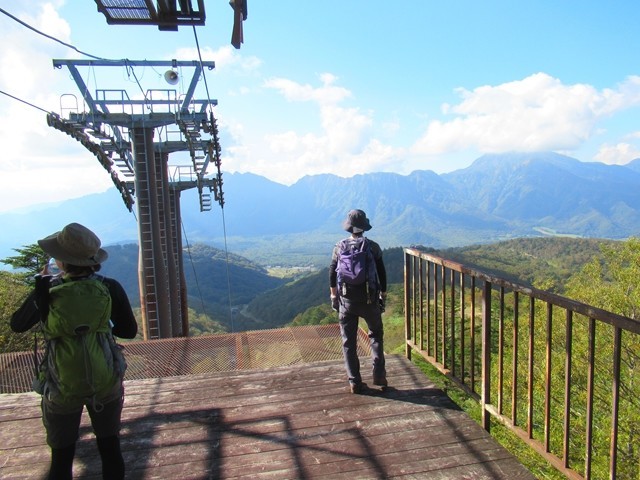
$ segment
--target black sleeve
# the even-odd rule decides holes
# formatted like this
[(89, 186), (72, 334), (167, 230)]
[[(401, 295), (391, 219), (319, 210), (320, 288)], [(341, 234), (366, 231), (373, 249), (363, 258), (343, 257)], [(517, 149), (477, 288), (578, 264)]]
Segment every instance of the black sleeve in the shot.
[(51, 276), (45, 275), (36, 275), (35, 280), (35, 287), (30, 293), (16, 312), (14, 312), (10, 320), (10, 326), (12, 330), (19, 333), (26, 332), (40, 321), (45, 322), (49, 311), (49, 290), (51, 283)]
[(104, 283), (108, 286), (112, 299), (112, 310), (111, 319), (113, 323), (112, 333), (117, 337), (131, 339), (136, 336), (138, 328), (137, 323), (128, 298), (124, 289), (119, 282), (110, 278), (104, 278)]
[(383, 253), (381, 247), (377, 243), (372, 241), (372, 250), (375, 260), (377, 273), (380, 286), (382, 292), (387, 292), (387, 277), (386, 270), (383, 259)]
[(40, 320), (40, 312), (38, 308), (36, 297), (36, 289), (32, 290), (18, 310), (14, 312), (10, 320), (10, 326), (13, 331), (20, 333), (28, 331), (31, 328)]
[(386, 269), (383, 260), (382, 256), (381, 256), (376, 259), (376, 266), (378, 277), (380, 284), (380, 288), (382, 292), (387, 292), (387, 280)]
[(329, 284), (331, 288), (337, 287), (337, 274), (336, 270), (337, 262), (337, 246), (333, 249), (332, 258), (329, 268)]

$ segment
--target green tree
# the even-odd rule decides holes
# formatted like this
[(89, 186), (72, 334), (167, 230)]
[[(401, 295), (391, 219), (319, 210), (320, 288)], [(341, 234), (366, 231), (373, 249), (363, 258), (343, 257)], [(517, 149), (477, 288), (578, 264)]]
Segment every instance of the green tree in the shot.
[(38, 244), (31, 244), (13, 250), (20, 255), (0, 259), (0, 262), (10, 266), (19, 271), (16, 275), (29, 285), (33, 285), (33, 279), (36, 274), (40, 273), (51, 257), (44, 252)]
[(211, 319), (207, 314), (196, 312), (194, 309), (188, 308), (189, 326), (189, 335), (193, 336), (226, 333), (226, 329), (218, 321)]
[(567, 292), (568, 296), (597, 307), (634, 319), (640, 319), (640, 238), (633, 238), (618, 244), (602, 244), (601, 249), (602, 254), (586, 264), (580, 273), (571, 277), (567, 284)]
[(0, 352), (5, 353), (9, 352), (24, 351), (31, 349), (33, 340), (32, 335), (29, 333), (18, 334), (10, 330), (10, 319), (12, 315), (20, 306), (31, 289), (24, 282), (22, 277), (16, 274), (8, 272), (0, 271)]
[(9, 265), (18, 272), (0, 272), (0, 349), (2, 353), (28, 350), (32, 348), (32, 335), (28, 332), (18, 334), (11, 331), (9, 323), (11, 316), (20, 306), (33, 286), (35, 275), (41, 272), (50, 257), (36, 244), (31, 244), (13, 250), (19, 254), (0, 260), (4, 264)]
[(338, 322), (338, 314), (334, 311), (332, 309), (328, 302), (323, 303), (323, 304), (312, 307), (297, 315), (289, 325), (291, 326), (314, 325), (324, 325)]
[[(636, 320), (640, 319), (640, 239), (633, 238), (616, 244), (602, 244), (601, 255), (586, 264), (580, 272), (570, 278), (567, 284), (567, 296), (583, 302)], [(640, 339), (638, 335), (624, 331), (622, 335), (621, 368), (619, 385), (621, 398), (619, 407), (618, 474), (620, 478), (638, 478), (640, 459), (640, 426), (637, 413), (640, 409), (640, 380), (638, 376), (640, 369)], [(596, 339), (597, 363), (602, 363), (602, 359), (610, 359), (613, 354), (613, 329), (609, 326), (599, 326)], [(596, 388), (601, 381), (604, 386), (601, 392), (596, 391), (596, 398), (607, 399), (602, 402), (605, 411), (610, 411), (610, 384), (611, 373), (605, 364), (602, 380), (598, 375), (598, 365), (596, 365)], [(587, 335), (576, 327), (575, 336)], [(606, 424), (602, 429), (605, 433), (611, 427)]]

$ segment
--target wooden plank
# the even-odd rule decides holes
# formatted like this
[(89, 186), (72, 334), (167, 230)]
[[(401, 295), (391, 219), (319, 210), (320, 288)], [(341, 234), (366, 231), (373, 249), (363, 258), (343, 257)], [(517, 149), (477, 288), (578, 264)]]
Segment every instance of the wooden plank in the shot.
[[(347, 393), (343, 361), (331, 361), (254, 371), (236, 371), (212, 374), (127, 381), (123, 416), (122, 445), (129, 478), (150, 479), (260, 478), (273, 479), (294, 478), (351, 479), (355, 478), (534, 479), (531, 475), (412, 364), (403, 357), (389, 355), (387, 367), (391, 388), (386, 392), (374, 387), (361, 396)], [(0, 478), (40, 478), (47, 472), (49, 457), (39, 410), (39, 397), (32, 394), (0, 395)], [(100, 478), (100, 463), (88, 417), (83, 414), (74, 471), (77, 478)], [(363, 376), (368, 369), (368, 359), (363, 358)]]

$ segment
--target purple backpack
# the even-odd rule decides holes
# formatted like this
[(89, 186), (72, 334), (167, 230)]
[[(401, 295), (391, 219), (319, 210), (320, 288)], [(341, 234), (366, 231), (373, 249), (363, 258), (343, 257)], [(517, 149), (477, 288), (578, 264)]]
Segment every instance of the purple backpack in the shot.
[(354, 243), (347, 238), (338, 243), (339, 249), (336, 268), (338, 285), (341, 286), (344, 284), (357, 285), (367, 284), (367, 292), (374, 292), (379, 289), (378, 279), (375, 261), (369, 242), (364, 236), (362, 242)]

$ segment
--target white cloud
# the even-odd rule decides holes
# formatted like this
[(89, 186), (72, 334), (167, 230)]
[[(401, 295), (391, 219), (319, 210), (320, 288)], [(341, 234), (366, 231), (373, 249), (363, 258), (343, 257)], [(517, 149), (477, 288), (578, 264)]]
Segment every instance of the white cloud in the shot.
[[(200, 52), (203, 61), (215, 61), (215, 72), (219, 72), (232, 69), (236, 72), (239, 71), (249, 72), (257, 70), (262, 64), (261, 60), (254, 56), (249, 56), (241, 55), (234, 47), (225, 45), (215, 50), (207, 46), (201, 47)], [(197, 48), (193, 47), (184, 47), (176, 50), (170, 55), (170, 59), (193, 59), (197, 60), (200, 58)]]
[(265, 87), (274, 89), (280, 92), (288, 101), (314, 101), (321, 105), (327, 105), (336, 104), (351, 96), (351, 92), (346, 88), (334, 86), (337, 77), (326, 73), (321, 75), (321, 79), (323, 83), (322, 87), (316, 88), (308, 84), (302, 85), (291, 80), (280, 78), (273, 78), (265, 81)]
[[(318, 105), (321, 131), (313, 132), (290, 129), (284, 132), (269, 132), (264, 135), (264, 144), (248, 143), (242, 152), (236, 148), (231, 167), (243, 171), (251, 171), (286, 184), (292, 183), (305, 174), (334, 173), (345, 176), (376, 171), (392, 171), (403, 173), (427, 168), (443, 172), (462, 166), (455, 152), (556, 151), (570, 151), (581, 146), (590, 138), (601, 133), (600, 121), (624, 108), (640, 105), (640, 77), (630, 77), (614, 89), (599, 90), (587, 84), (564, 85), (561, 81), (541, 72), (524, 79), (495, 86), (482, 86), (473, 90), (457, 89), (460, 103), (443, 106), (443, 113), (454, 118), (447, 120), (432, 120), (423, 135), (411, 148), (394, 148), (373, 135), (377, 130), (373, 112), (343, 105), (353, 97), (349, 90), (337, 84), (337, 77), (323, 73), (320, 85), (302, 84), (286, 78), (273, 78), (264, 83), (265, 87), (275, 90), (288, 101)], [(609, 149), (607, 158), (629, 159), (633, 151), (629, 146), (625, 152), (621, 145)], [(386, 143), (393, 138), (383, 138)]]
[(615, 165), (623, 165), (635, 159), (640, 158), (640, 148), (639, 148), (628, 143), (619, 143), (615, 145), (603, 145), (594, 157), (595, 160), (606, 164)]
[(464, 89), (456, 90), (462, 101), (456, 105), (443, 105), (443, 113), (456, 116), (450, 120), (434, 120), (429, 124), (425, 133), (413, 146), (414, 153), (422, 155), (434, 155), (471, 149), (483, 152), (565, 150), (576, 149), (596, 132), (600, 120), (623, 109), (640, 105), (640, 77), (630, 77), (616, 88), (599, 91), (592, 86), (583, 84), (567, 85), (544, 73), (538, 73), (524, 79), (495, 86), (481, 86), (471, 91)]
[[(320, 75), (321, 85), (317, 87), (282, 78), (274, 78), (265, 82), (264, 86), (273, 89), (290, 102), (310, 103), (312, 108), (317, 108), (320, 118), (320, 133), (301, 132), (292, 129), (284, 132), (268, 132), (263, 136), (264, 146), (257, 143), (246, 143), (241, 151), (237, 146), (226, 150), (233, 155), (225, 161), (225, 168), (237, 171), (250, 171), (289, 185), (303, 176), (324, 173), (336, 173), (342, 176), (349, 176), (360, 173), (388, 170), (390, 159), (397, 155), (396, 149), (383, 144), (372, 136), (373, 114), (354, 107), (344, 107), (340, 103), (352, 96), (348, 89), (336, 85), (337, 77), (328, 73)], [(232, 128), (235, 140), (240, 130), (237, 125)]]
[(366, 145), (370, 138), (370, 134), (369, 130), (373, 122), (370, 115), (361, 114), (358, 109), (352, 108), (347, 109), (334, 106), (325, 106), (321, 108), (321, 123), (326, 136), (327, 143), (325, 147), (331, 155), (339, 155), (345, 153), (349, 153), (353, 154), (362, 150)]
[[(1, 16), (0, 21), (0, 56), (5, 67), (0, 72), (0, 90), (18, 99), (0, 95), (0, 142), (2, 149), (0, 184), (0, 211), (5, 211), (35, 203), (61, 200), (105, 190), (113, 183), (93, 155), (63, 133), (52, 129), (46, 122), (46, 111), (60, 112), (62, 99), (59, 92), (64, 90), (60, 86), (72, 84), (67, 73), (53, 68), (51, 58), (64, 58), (70, 49), (31, 30), (6, 16)], [(36, 29), (66, 43), (71, 43), (69, 24), (59, 16), (56, 9), (62, 2), (50, 2), (28, 5), (24, 2), (25, 11), (19, 10), (20, 4), (14, 4), (11, 14)]]
[[(623, 163), (640, 156), (638, 139), (640, 132), (612, 139), (607, 136), (605, 119), (640, 104), (640, 76), (631, 76), (612, 88), (598, 89), (585, 83), (567, 84), (542, 72), (515, 81), (455, 90), (458, 100), (441, 105), (441, 113), (427, 110), (412, 113), (417, 122), (407, 128), (408, 118), (399, 112), (418, 109), (428, 95), (416, 91), (412, 105), (400, 105), (386, 119), (376, 105), (357, 104), (358, 97), (332, 73), (321, 73), (315, 81), (306, 84), (284, 77), (281, 69), (265, 81), (262, 59), (225, 45), (216, 49), (206, 45), (201, 48), (203, 60), (215, 60), (217, 69), (206, 73), (212, 95), (222, 104), (216, 113), (222, 138), (224, 171), (249, 171), (283, 183), (292, 183), (307, 174), (334, 173), (344, 176), (379, 171), (392, 171), (405, 174), (418, 168), (445, 171), (466, 166), (478, 153), (533, 150), (575, 151), (589, 140), (604, 144), (595, 159), (609, 163)], [(110, 179), (92, 155), (71, 138), (47, 126), (44, 113), (0, 94), (0, 141), (4, 148), (0, 166), (0, 210), (31, 203), (66, 198), (103, 190), (111, 186)], [(72, 92), (81, 101), (75, 84), (66, 70), (53, 70), (51, 58), (78, 57), (70, 49), (38, 35), (6, 17), (0, 16), (0, 57), (8, 67), (0, 71), (0, 88), (41, 108), (60, 112), (60, 92)], [(46, 33), (68, 43), (88, 44), (74, 37), (69, 25), (56, 11), (63, 1), (22, 1), (15, 3), (32, 14), (11, 12)], [(173, 42), (168, 49), (157, 48), (162, 58), (198, 59), (196, 47), (178, 48)], [(162, 71), (138, 70), (143, 88), (159, 88), (148, 84), (154, 81), (163, 86)], [(130, 77), (120, 79), (135, 85), (130, 95), (137, 98), (141, 89)], [(426, 124), (422, 135), (407, 133)], [(94, 78), (87, 84), (104, 84)], [(30, 189), (24, 188), (28, 177)]]

